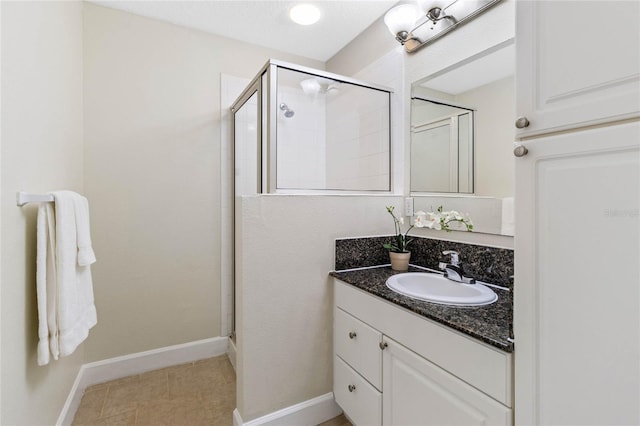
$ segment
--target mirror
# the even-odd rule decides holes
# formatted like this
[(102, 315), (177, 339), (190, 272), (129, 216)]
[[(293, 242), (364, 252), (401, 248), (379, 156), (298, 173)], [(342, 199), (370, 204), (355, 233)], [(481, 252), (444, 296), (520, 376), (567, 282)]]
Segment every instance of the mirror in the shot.
[[(414, 200), (415, 210), (432, 211), (441, 205), (447, 210), (461, 210), (469, 213), (474, 221), (474, 232), (508, 235), (513, 235), (513, 223), (514, 159), (511, 151), (516, 132), (512, 124), (515, 107), (514, 71), (515, 65), (515, 50), (512, 38), (442, 70), (413, 82), (411, 90), (411, 125), (410, 190)], [(473, 211), (468, 208), (470, 198), (474, 198)]]

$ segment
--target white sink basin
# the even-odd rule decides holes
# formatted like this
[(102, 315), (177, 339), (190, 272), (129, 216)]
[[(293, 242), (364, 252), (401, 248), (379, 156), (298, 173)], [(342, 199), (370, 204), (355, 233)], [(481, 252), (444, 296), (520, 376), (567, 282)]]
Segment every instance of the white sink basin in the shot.
[(441, 304), (463, 306), (478, 306), (490, 304), (496, 301), (498, 298), (495, 292), (488, 287), (479, 283), (473, 284), (465, 284), (452, 281), (438, 274), (430, 273), (409, 272), (409, 273), (396, 274), (387, 280), (386, 285), (395, 292), (412, 298)]

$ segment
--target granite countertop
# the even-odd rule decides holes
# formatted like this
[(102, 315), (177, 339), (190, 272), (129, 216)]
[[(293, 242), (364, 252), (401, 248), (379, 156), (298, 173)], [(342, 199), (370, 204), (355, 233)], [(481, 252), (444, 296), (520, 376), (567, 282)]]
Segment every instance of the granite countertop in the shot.
[[(345, 271), (331, 272), (330, 275), (342, 281), (418, 314), (459, 331), (506, 352), (513, 352), (513, 342), (509, 340), (513, 329), (513, 300), (511, 291), (492, 288), (498, 296), (498, 301), (488, 305), (475, 307), (462, 307), (437, 304), (410, 298), (397, 293), (389, 289), (386, 285), (386, 279), (400, 272), (394, 271), (388, 266)], [(409, 272), (428, 272), (418, 268), (410, 267)]]

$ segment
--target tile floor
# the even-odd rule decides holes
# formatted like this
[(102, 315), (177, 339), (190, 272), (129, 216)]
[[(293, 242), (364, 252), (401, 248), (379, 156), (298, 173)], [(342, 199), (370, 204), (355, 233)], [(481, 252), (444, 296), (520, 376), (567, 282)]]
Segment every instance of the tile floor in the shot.
[(93, 386), (86, 389), (74, 419), (73, 426), (88, 425), (96, 426), (105, 425), (145, 425), (154, 426), (169, 425), (174, 426), (183, 425), (196, 426), (201, 425), (220, 426), (233, 424), (232, 413), (236, 406), (235, 383), (235, 373), (226, 355), (136, 375)]
[[(236, 405), (235, 382), (235, 372), (226, 355), (195, 362), (161, 369), (92, 386), (86, 389), (74, 418), (73, 426), (117, 426), (121, 425), (134, 426), (142, 425), (157, 426), (225, 426), (233, 424), (232, 414)], [(323, 423), (318, 426), (352, 426), (349, 421), (342, 415)]]
[(342, 415), (336, 417), (326, 422), (322, 423), (317, 426), (353, 426), (346, 417), (345, 417), (343, 413)]

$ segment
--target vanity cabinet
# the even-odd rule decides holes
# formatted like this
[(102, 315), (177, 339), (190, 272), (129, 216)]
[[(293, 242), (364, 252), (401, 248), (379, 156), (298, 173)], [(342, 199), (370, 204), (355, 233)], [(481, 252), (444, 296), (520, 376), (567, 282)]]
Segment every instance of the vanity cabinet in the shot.
[(356, 425), (512, 425), (512, 363), (511, 354), (498, 350), (340, 281), (335, 279), (334, 334), (334, 393), (336, 401)]
[(637, 116), (640, 93), (640, 75), (637, 67), (640, 62), (640, 42), (638, 20), (640, 13), (640, 2), (634, 1), (517, 1), (516, 6), (516, 114), (528, 120), (529, 124), (517, 130), (517, 136), (522, 137), (613, 121)]

